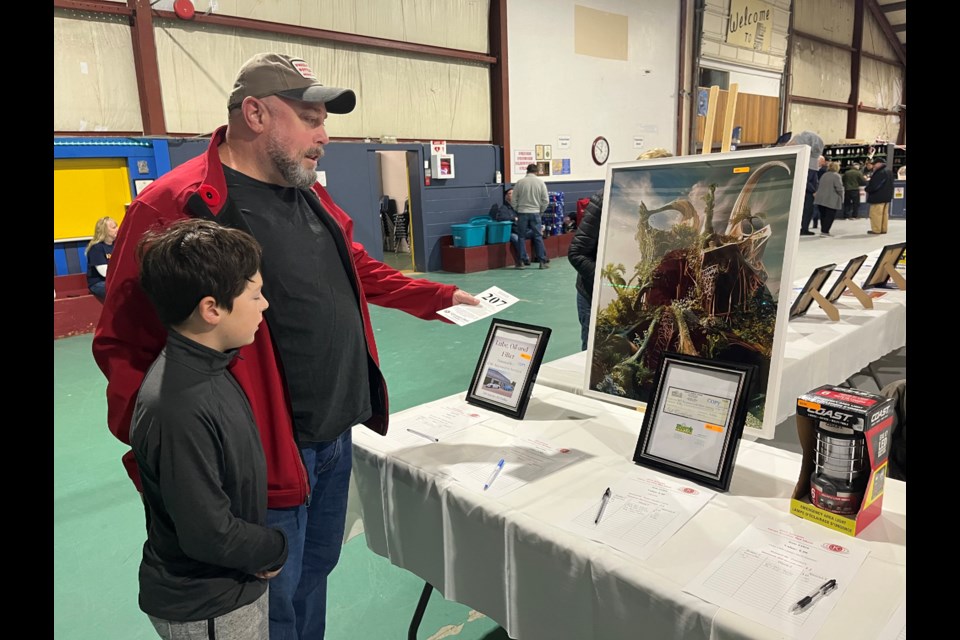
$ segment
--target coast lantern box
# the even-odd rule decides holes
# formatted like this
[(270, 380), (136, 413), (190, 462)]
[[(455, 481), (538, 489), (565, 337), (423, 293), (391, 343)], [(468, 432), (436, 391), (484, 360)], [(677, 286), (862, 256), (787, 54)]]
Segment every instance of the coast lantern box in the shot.
[(790, 513), (851, 536), (857, 536), (880, 515), (892, 436), (897, 419), (894, 399), (857, 389), (824, 385), (798, 397), (796, 415), (798, 434), (803, 456), (800, 475), (791, 500)]

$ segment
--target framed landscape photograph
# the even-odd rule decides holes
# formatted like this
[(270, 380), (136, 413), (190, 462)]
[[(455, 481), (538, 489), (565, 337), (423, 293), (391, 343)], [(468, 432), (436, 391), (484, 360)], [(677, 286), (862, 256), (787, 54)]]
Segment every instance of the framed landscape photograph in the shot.
[(550, 328), (493, 318), (465, 399), (468, 402), (517, 419), (523, 419), (529, 399), (551, 332)]
[(589, 330), (585, 395), (636, 407), (651, 401), (656, 374), (666, 352), (757, 366), (757, 383), (747, 405), (746, 433), (772, 439), (793, 276), (792, 267), (799, 240), (799, 229), (810, 151), (808, 146), (796, 146), (655, 159), (610, 165), (607, 170)]
[(722, 362), (669, 353), (662, 358), (652, 399), (645, 410), (642, 428), (634, 456), (634, 462), (724, 491), (728, 490), (746, 417), (746, 409), (755, 366)]

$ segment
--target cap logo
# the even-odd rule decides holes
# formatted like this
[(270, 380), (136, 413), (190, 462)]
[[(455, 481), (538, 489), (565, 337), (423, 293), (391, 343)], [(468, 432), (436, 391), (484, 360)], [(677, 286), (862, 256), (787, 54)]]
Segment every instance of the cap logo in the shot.
[(301, 59), (291, 59), (290, 62), (296, 71), (304, 78), (312, 80), (316, 80), (316, 77), (311, 69), (305, 61)]

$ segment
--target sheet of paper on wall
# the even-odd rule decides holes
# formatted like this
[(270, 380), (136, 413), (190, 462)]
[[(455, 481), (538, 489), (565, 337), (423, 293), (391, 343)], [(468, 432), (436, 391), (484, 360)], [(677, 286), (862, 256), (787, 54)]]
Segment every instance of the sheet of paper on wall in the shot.
[(459, 325), (463, 326), (484, 318), (494, 315), (511, 306), (518, 301), (516, 297), (495, 286), (493, 286), (474, 296), (480, 301), (479, 305), (458, 304), (441, 310), (436, 313)]
[(359, 436), (374, 445), (381, 451), (395, 451), (400, 449), (424, 446), (447, 441), (455, 434), (471, 426), (486, 421), (496, 414), (478, 408), (462, 400), (453, 400), (445, 398), (406, 410), (391, 417), (388, 434), (385, 438), (367, 429), (354, 430), (355, 438)]
[(815, 636), (854, 578), (869, 552), (854, 540), (816, 525), (798, 519), (782, 520), (759, 516), (703, 571), (684, 588), (686, 592), (799, 640), (809, 640)]
[(686, 481), (674, 479), (651, 470), (641, 469), (610, 485), (610, 496), (604, 501), (602, 491), (594, 498), (582, 504), (567, 521), (556, 523), (562, 528), (608, 545), (642, 560), (646, 560), (716, 495), (714, 491)]
[[(585, 452), (564, 447), (545, 439), (517, 437), (510, 439), (506, 444), (491, 451), (488, 457), (478, 460), (464, 461), (446, 466), (443, 470), (465, 487), (488, 496), (496, 498), (507, 494), (529, 483), (545, 477), (588, 456)], [(499, 460), (503, 460), (503, 464), (499, 466)]]

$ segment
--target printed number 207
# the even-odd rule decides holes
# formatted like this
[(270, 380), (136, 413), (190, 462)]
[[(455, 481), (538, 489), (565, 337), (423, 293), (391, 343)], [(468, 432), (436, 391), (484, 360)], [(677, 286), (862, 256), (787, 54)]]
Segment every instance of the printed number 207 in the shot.
[(507, 305), (507, 301), (491, 293), (487, 293), (480, 298), (494, 305), (505, 306)]

